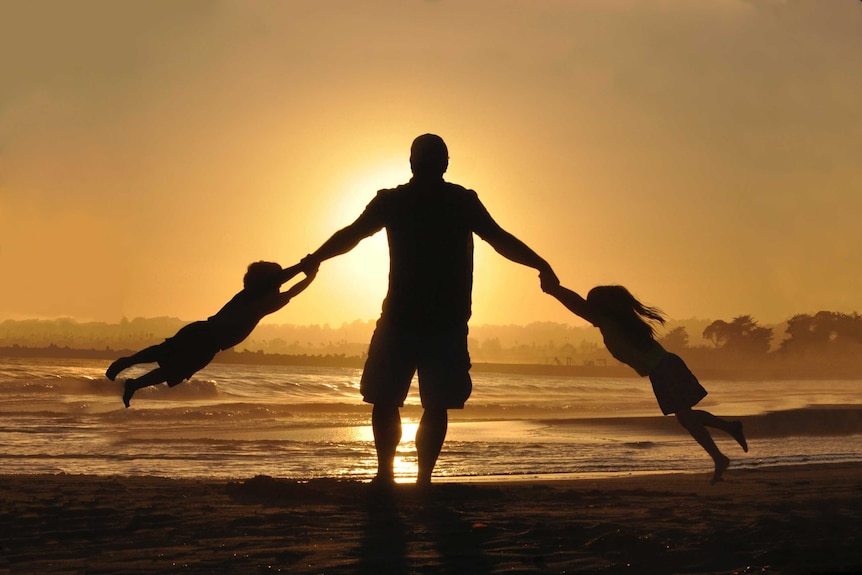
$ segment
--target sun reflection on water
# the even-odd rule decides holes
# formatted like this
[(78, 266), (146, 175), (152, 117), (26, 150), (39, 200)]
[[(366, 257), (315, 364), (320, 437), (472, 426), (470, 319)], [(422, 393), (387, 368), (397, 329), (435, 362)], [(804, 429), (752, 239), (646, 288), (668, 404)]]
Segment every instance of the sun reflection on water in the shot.
[[(402, 438), (396, 451), (394, 466), (396, 482), (401, 483), (413, 482), (416, 478), (418, 469), (415, 442), (415, 438), (418, 427), (418, 422), (414, 420), (407, 420), (402, 422)], [(372, 426), (358, 426), (350, 429), (350, 440), (359, 443), (369, 443), (373, 445), (374, 440)], [(372, 452), (369, 457), (364, 458), (360, 466), (365, 468), (372, 477), (376, 471), (376, 455)], [(356, 462), (352, 462), (349, 469), (342, 470), (342, 475), (355, 475), (357, 467)]]

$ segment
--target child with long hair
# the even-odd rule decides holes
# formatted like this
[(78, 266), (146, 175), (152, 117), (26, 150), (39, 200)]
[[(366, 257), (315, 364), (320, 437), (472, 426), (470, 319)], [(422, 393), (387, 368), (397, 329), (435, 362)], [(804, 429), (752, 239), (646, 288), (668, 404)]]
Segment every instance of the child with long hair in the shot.
[(631, 367), (641, 376), (648, 376), (660, 408), (665, 415), (673, 413), (681, 424), (712, 458), (715, 466), (712, 482), (719, 482), (730, 461), (718, 448), (706, 427), (712, 427), (730, 434), (747, 453), (748, 449), (741, 422), (725, 420), (706, 411), (691, 409), (708, 394), (679, 356), (664, 349), (655, 338), (654, 322), (664, 324), (665, 318), (660, 309), (643, 305), (624, 287), (619, 285), (597, 286), (589, 291), (586, 300), (575, 292), (559, 285), (547, 287), (546, 292), (558, 299), (564, 306), (599, 329), (608, 350), (614, 358)]
[(234, 346), (248, 337), (263, 317), (280, 309), (309, 285), (314, 278), (316, 269), (307, 272), (306, 277), (284, 292), (280, 291), (280, 286), (302, 271), (300, 264), (284, 269), (275, 262), (258, 261), (249, 265), (243, 279), (243, 288), (214, 315), (203, 321), (195, 321), (183, 327), (172, 337), (159, 344), (148, 347), (130, 356), (120, 358), (112, 363), (106, 371), (106, 377), (112, 381), (124, 370), (134, 365), (144, 363), (157, 363), (158, 367), (136, 378), (125, 380), (123, 401), (127, 409), (135, 392), (144, 387), (166, 383), (172, 387), (191, 377), (210, 363), (218, 352)]

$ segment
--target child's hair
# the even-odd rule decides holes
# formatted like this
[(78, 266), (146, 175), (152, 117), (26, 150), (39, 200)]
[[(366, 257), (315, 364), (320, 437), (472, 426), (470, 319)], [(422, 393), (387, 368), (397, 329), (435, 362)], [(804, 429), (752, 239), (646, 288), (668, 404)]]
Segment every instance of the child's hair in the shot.
[(248, 266), (247, 271), (243, 278), (243, 282), (244, 288), (275, 287), (279, 285), (274, 281), (276, 276), (282, 271), (282, 267), (278, 263), (263, 261), (259, 261), (253, 263)]
[(639, 340), (650, 339), (655, 336), (654, 321), (664, 325), (665, 321), (664, 314), (660, 309), (644, 305), (633, 296), (625, 287), (618, 285), (596, 286), (589, 291), (586, 299), (587, 303), (598, 315), (607, 317), (620, 324), (625, 329), (634, 335)]

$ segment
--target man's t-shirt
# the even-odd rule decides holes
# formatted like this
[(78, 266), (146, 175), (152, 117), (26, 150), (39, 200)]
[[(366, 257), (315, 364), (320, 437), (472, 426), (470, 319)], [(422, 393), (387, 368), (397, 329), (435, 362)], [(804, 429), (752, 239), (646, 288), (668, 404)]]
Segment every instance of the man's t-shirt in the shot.
[(434, 182), (412, 181), (396, 188), (380, 190), (377, 195), (368, 205), (358, 221), (369, 230), (387, 229), (390, 257), (389, 287), (383, 306), (382, 319), (412, 330), (424, 332), (450, 329), (465, 325), (471, 314), (471, 301), (473, 258), (473, 233), (485, 238), (497, 226), (474, 191), (441, 180)]

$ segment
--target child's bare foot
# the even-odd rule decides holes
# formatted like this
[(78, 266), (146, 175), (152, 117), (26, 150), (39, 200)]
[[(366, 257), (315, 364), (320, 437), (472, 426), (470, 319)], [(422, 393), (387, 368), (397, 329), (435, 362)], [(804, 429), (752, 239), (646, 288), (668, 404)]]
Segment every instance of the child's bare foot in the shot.
[(743, 433), (742, 423), (738, 421), (731, 423), (733, 427), (731, 433), (732, 437), (737, 441), (742, 448), (744, 452), (748, 452), (748, 447), (746, 439)]
[(729, 466), (730, 461), (726, 456), (720, 455), (719, 459), (715, 460), (715, 469), (714, 474), (711, 481), (714, 484), (723, 480), (722, 476)]
[(136, 390), (132, 383), (133, 380), (129, 379), (125, 381), (124, 387), (123, 402), (126, 408), (130, 407), (130, 402)]
[(106, 372), (106, 376), (109, 380), (114, 381), (117, 375), (123, 370), (123, 366), (121, 364), (121, 360), (117, 360), (110, 365)]

